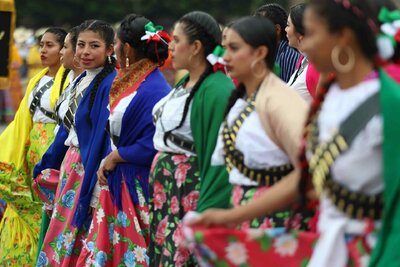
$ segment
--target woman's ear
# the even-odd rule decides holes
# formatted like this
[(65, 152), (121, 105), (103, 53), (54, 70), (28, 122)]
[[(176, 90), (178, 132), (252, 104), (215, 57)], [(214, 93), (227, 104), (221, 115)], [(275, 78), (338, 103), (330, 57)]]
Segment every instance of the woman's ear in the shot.
[(107, 56), (111, 56), (113, 54), (114, 50), (114, 45), (112, 45), (106, 49), (106, 54)]
[(198, 40), (196, 40), (191, 44), (192, 48), (192, 55), (194, 56), (198, 55), (201, 51), (203, 47), (202, 43)]
[(258, 59), (262, 60), (268, 56), (268, 54), (269, 50), (267, 46), (261, 46), (255, 49), (255, 57)]

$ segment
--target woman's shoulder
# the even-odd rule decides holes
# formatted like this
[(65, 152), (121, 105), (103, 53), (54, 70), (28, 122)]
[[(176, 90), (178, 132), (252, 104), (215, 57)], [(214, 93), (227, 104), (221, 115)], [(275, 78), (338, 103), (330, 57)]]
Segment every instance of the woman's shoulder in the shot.
[(230, 94), (235, 87), (231, 79), (222, 72), (218, 71), (211, 74), (207, 77), (205, 79), (201, 85), (199, 89), (199, 93), (203, 92), (208, 95), (226, 95), (226, 94), (230, 95)]

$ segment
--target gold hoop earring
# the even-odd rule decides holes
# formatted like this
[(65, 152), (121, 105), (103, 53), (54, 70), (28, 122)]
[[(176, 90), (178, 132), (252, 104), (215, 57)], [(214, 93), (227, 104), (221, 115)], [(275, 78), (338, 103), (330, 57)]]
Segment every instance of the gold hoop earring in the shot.
[(261, 73), (257, 73), (256, 69), (258, 64), (262, 64), (264, 63), (260, 60), (255, 60), (251, 62), (250, 68), (253, 75), (255, 77), (260, 79), (265, 77), (266, 73), (267, 72), (265, 68), (262, 68), (262, 72)]
[(127, 56), (125, 62), (125, 67), (128, 68), (129, 68), (130, 63), (129, 65), (129, 59)]
[(111, 64), (112, 64), (111, 56), (108, 56), (108, 63)]
[[(355, 62), (355, 56), (353, 50), (348, 46), (341, 47), (337, 45), (332, 49), (331, 54), (331, 59), (333, 67), (339, 72), (342, 73), (346, 73), (350, 71), (354, 68)], [(339, 58), (342, 51), (343, 51), (347, 54), (348, 60), (346, 64), (341, 63)]]

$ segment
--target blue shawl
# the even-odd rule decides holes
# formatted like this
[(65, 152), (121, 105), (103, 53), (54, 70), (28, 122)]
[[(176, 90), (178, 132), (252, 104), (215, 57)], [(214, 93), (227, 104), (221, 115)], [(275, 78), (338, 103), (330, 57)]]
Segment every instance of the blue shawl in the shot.
[[(151, 164), (156, 152), (153, 143), (153, 137), (155, 132), (155, 128), (152, 121), (152, 110), (154, 106), (158, 101), (169, 93), (170, 87), (159, 70), (155, 68), (139, 86), (136, 94), (130, 103), (123, 116), (120, 136), (117, 144), (118, 152), (123, 159), (127, 161), (126, 163), (119, 163), (107, 178), (110, 191), (113, 197), (114, 202), (119, 209), (122, 210), (121, 195), (121, 184), (123, 178), (127, 186), (132, 200), (136, 204), (139, 202), (137, 193), (135, 180), (138, 180), (146, 200), (148, 202), (148, 188), (149, 184), (148, 177)], [(108, 137), (108, 152), (107, 154), (111, 152), (110, 139)]]
[(105, 130), (106, 125), (109, 114), (107, 107), (108, 103), (108, 96), (113, 81), (116, 75), (116, 71), (115, 70), (103, 79), (98, 88), (91, 111), (89, 112), (90, 93), (91, 93), (92, 86), (86, 90), (82, 98), (76, 111), (75, 118), (76, 131), (79, 142), (81, 158), (85, 171), (80, 193), (76, 209), (72, 223), (75, 227), (80, 227), (87, 218), (88, 214), (90, 200), (92, 195), (92, 191), (97, 179), (96, 173), (106, 150), (104, 145), (108, 137)]

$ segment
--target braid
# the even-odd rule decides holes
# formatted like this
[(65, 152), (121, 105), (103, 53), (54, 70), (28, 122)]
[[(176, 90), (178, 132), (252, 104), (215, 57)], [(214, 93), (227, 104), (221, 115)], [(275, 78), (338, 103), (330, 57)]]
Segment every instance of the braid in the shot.
[(108, 75), (114, 71), (115, 67), (116, 61), (114, 57), (110, 57), (111, 59), (111, 63), (106, 60), (104, 67), (101, 71), (101, 72), (96, 75), (94, 82), (94, 84), (91, 90), (89, 98), (89, 106), (88, 119), (89, 123), (91, 123), (90, 118), (90, 113), (93, 106), (96, 95), (99, 87), (101, 83)]
[(280, 26), (282, 34), (280, 39), (283, 40), (287, 40), (287, 37), (285, 33), (285, 28), (287, 24), (288, 17), (287, 13), (284, 8), (280, 5), (275, 3), (269, 3), (271, 4), (266, 4), (260, 7), (255, 11), (254, 15), (257, 16), (265, 17), (271, 20), (274, 24), (278, 24)]
[(244, 96), (246, 92), (245, 87), (243, 83), (240, 83), (236, 89), (232, 91), (232, 92), (228, 100), (228, 103), (226, 108), (224, 117), (226, 117), (229, 113), (230, 110), (234, 105), (238, 99), (243, 97)]
[(59, 95), (61, 95), (62, 91), (63, 91), (65, 82), (69, 73), (72, 70), (68, 69), (65, 69), (64, 73), (63, 71), (63, 77), (62, 75), (59, 91)]
[(301, 199), (301, 206), (304, 207), (306, 202), (307, 187), (311, 179), (309, 171), (309, 164), (306, 156), (307, 148), (307, 140), (309, 133), (309, 126), (313, 121), (318, 114), (322, 104), (329, 89), (334, 80), (335, 79), (331, 78), (318, 90), (316, 97), (312, 103), (305, 125), (302, 138), (301, 143), (299, 158), (299, 162), (301, 173), (301, 178), (299, 184), (299, 188)]
[(199, 79), (193, 87), (188, 97), (185, 102), (183, 113), (180, 123), (176, 127), (164, 133), (164, 143), (166, 144), (167, 139), (172, 132), (173, 131), (180, 128), (183, 124), (187, 116), (187, 114), (189, 110), (190, 103), (196, 93), (200, 87), (203, 81), (212, 73), (213, 73), (213, 68), (208, 62), (205, 70), (202, 74)]

